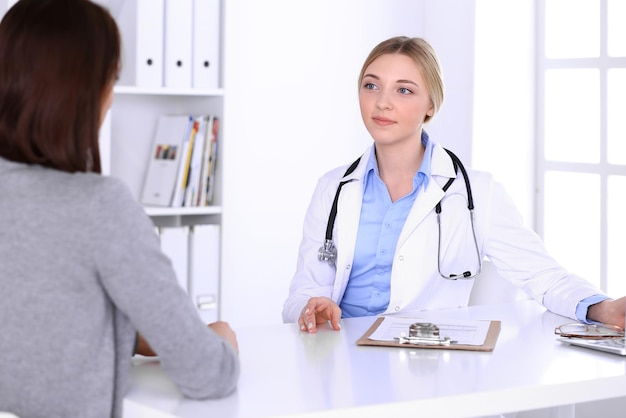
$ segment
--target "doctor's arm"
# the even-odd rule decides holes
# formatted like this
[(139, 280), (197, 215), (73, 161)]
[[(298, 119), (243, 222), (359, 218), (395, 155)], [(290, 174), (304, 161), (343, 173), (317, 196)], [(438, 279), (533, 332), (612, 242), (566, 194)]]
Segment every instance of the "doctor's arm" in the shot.
[(336, 318), (333, 327), (337, 330), (341, 311), (337, 304), (331, 300), (335, 279), (336, 269), (327, 262), (319, 261), (318, 256), (318, 250), (323, 245), (329, 212), (336, 187), (336, 183), (323, 178), (319, 180), (313, 193), (304, 219), (301, 242), (299, 248), (296, 269), (289, 288), (289, 294), (284, 304), (282, 315), (284, 323), (298, 323), (301, 330), (303, 325), (310, 332), (315, 332), (317, 324)]
[[(554, 313), (579, 321), (588, 320), (598, 322), (617, 323), (615, 313), (621, 303), (621, 317), (619, 323), (624, 324), (626, 299), (615, 305), (609, 300), (598, 299), (594, 301), (587, 300), (597, 295), (605, 295), (602, 291), (590, 282), (570, 272), (548, 253), (546, 246), (537, 233), (524, 224), (522, 217), (512, 200), (502, 185), (493, 179), (484, 179), (486, 184), (480, 184), (480, 178), (472, 181), (481, 185), (474, 194), (478, 214), (478, 202), (484, 210), (477, 216), (480, 232), (482, 232), (484, 253), (502, 275), (532, 298)], [(578, 307), (585, 304), (585, 310)]]

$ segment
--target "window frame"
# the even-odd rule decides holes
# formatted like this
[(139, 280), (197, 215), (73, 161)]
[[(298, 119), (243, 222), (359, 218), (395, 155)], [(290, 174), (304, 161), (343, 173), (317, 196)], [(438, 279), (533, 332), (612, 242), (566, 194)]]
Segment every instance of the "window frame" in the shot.
[[(607, 80), (609, 70), (615, 68), (626, 68), (626, 57), (609, 57), (607, 51), (608, 27), (608, 0), (600, 0), (600, 53), (598, 57), (590, 58), (546, 58), (545, 51), (546, 2), (551, 0), (537, 0), (536, 7), (536, 166), (535, 227), (535, 231), (545, 239), (545, 176), (548, 171), (587, 173), (599, 175), (600, 181), (600, 218), (597, 222), (600, 229), (600, 243), (599, 278), (600, 288), (606, 292), (609, 286), (608, 279), (608, 233), (610, 226), (608, 222), (608, 191), (607, 186), (609, 175), (626, 176), (626, 165), (609, 164), (608, 159), (608, 135), (607, 131), (608, 117), (608, 93)], [(600, 155), (598, 163), (585, 163), (547, 160), (545, 156), (545, 87), (547, 71), (554, 69), (582, 69), (585, 68), (599, 69), (600, 93)], [(584, 190), (580, 195), (572, 196), (574, 205), (578, 199), (584, 199)], [(577, 237), (578, 244), (586, 244), (584, 237)], [(593, 222), (597, 220), (581, 220), (581, 222)]]

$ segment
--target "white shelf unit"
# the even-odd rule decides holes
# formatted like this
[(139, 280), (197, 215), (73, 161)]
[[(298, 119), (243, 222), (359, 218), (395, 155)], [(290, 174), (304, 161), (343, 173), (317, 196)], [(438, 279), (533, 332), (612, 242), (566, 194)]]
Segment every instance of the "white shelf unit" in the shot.
[[(183, 227), (188, 231), (186, 242), (169, 243), (167, 246), (181, 283), (187, 283), (187, 290), (202, 320), (207, 323), (220, 319), (221, 255), (221, 237), (216, 241), (206, 241), (206, 230), (200, 233), (198, 225), (217, 224), (221, 231), (222, 210), (222, 174), (221, 163), (222, 157), (223, 93), (220, 89), (207, 91), (171, 89), (164, 88), (148, 89), (125, 86), (115, 86), (113, 104), (101, 130), (101, 152), (103, 156), (103, 173), (122, 179), (139, 202), (153, 146), (153, 141), (158, 118), (161, 114), (211, 114), (220, 118), (220, 130), (218, 134), (217, 162), (213, 205), (198, 207), (143, 207), (161, 233), (164, 229)], [(191, 239), (201, 233), (205, 238), (198, 240)]]
[(213, 205), (198, 207), (143, 207), (161, 233), (166, 229), (184, 227), (189, 235), (185, 242), (169, 243), (167, 252), (174, 262), (175, 269), (181, 283), (187, 283), (187, 290), (202, 320), (207, 323), (218, 320), (220, 305), (221, 238), (216, 242), (194, 241), (191, 236), (200, 234), (199, 225), (218, 224), (221, 230), (222, 210), (222, 175), (221, 162), (222, 158), (223, 94), (222, 90), (200, 91), (195, 90), (149, 89), (124, 86), (115, 86), (113, 105), (101, 131), (101, 146), (106, 162), (102, 172), (124, 181), (139, 202), (151, 154), (158, 117), (163, 114), (211, 114), (220, 118), (220, 130), (218, 134), (217, 162)]
[(153, 88), (140, 88), (128, 86), (116, 86), (114, 100), (108, 120), (109, 127), (102, 132), (108, 132), (109, 138), (103, 138), (102, 142), (108, 149), (108, 165), (102, 169), (105, 173), (121, 179), (126, 183), (137, 200), (141, 195), (152, 147), (158, 117), (163, 114), (211, 114), (220, 118), (221, 125), (218, 134), (218, 152), (215, 183), (216, 187), (212, 206), (175, 208), (167, 207), (144, 207), (156, 226), (172, 226), (217, 223), (221, 222), (221, 168), (223, 112), (223, 91), (219, 89), (206, 90)]

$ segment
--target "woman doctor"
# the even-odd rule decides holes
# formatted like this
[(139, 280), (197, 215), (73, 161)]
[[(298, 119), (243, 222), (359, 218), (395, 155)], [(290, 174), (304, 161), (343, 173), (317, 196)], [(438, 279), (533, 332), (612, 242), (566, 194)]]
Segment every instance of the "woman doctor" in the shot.
[[(363, 121), (374, 142), (348, 170), (348, 165), (334, 169), (320, 178), (306, 214), (296, 270), (283, 309), (283, 322), (298, 322), (301, 331), (316, 332), (317, 324), (329, 322), (335, 330), (340, 330), (340, 318), (467, 306), (475, 276), (478, 281), (482, 258), (489, 258), (498, 272), (552, 312), (583, 321), (594, 321), (624, 326), (626, 298), (612, 300), (586, 281), (568, 272), (549, 255), (539, 237), (523, 225), (520, 215), (503, 188), (487, 173), (467, 169), (468, 186), (463, 175), (464, 168), (448, 152), (429, 137), (422, 125), (433, 118), (442, 105), (444, 90), (440, 67), (434, 49), (422, 38), (395, 37), (382, 42), (373, 49), (364, 63), (359, 78), (359, 102)], [(473, 197), (473, 215), (467, 207)], [(336, 211), (331, 209), (336, 198)]]

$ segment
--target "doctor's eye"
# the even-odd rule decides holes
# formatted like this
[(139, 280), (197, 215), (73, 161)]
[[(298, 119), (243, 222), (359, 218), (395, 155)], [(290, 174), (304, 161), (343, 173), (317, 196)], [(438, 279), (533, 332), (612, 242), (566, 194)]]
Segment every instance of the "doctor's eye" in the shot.
[(398, 91), (400, 94), (405, 95), (412, 94), (413, 92), (413, 91), (405, 87), (402, 87), (398, 89)]
[(365, 89), (372, 90), (376, 89), (377, 87), (374, 83), (368, 82), (367, 82), (363, 84), (363, 88)]

